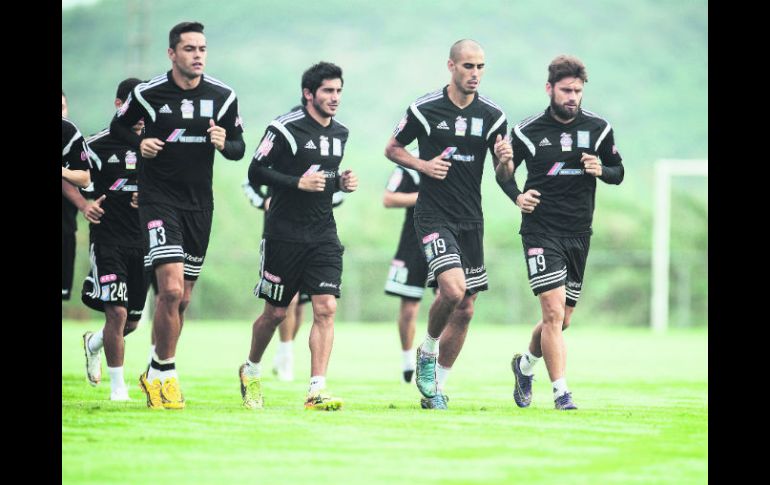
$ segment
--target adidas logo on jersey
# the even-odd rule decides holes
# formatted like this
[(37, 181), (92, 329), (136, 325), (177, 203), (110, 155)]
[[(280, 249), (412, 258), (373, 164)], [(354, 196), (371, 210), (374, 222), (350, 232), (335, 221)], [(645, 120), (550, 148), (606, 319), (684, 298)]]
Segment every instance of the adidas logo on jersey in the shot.
[(159, 113), (170, 114), (172, 113), (171, 109), (169, 108), (168, 104), (165, 104), (161, 109), (160, 107)]
[(312, 140), (310, 140), (305, 144), (304, 148), (309, 149), (317, 149), (316, 145), (314, 144)]
[(552, 145), (548, 139), (547, 140), (547, 137), (542, 140), (541, 140), (538, 146), (542, 146), (540, 147), (546, 146), (550, 146)]
[(107, 163), (119, 163), (119, 160), (116, 155), (113, 154), (108, 160)]
[(450, 129), (448, 125), (445, 120), (444, 122), (443, 119), (436, 127), (437, 129), (441, 129), (448, 130)]

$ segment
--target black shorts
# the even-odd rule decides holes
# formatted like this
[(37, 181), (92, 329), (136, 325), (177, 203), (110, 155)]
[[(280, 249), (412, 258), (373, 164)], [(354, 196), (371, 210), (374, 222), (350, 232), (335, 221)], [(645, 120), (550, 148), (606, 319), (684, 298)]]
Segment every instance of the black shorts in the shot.
[(74, 274), (74, 267), (76, 243), (76, 238), (75, 233), (63, 233), (62, 234), (62, 300), (70, 300), (71, 292)]
[(404, 235), (412, 235), (408, 240), (402, 237), (395, 256), (392, 261), (385, 285), (385, 293), (410, 299), (419, 300), (423, 297), (428, 271), (428, 266), (416, 234), (411, 232)]
[(535, 295), (562, 286), (566, 286), (566, 305), (575, 307), (580, 296), (585, 268), (590, 245), (590, 236), (568, 237), (555, 237), (538, 234), (524, 234), (522, 239), (530, 286)]
[(209, 242), (213, 214), (213, 210), (205, 210), (189, 211), (162, 204), (140, 205), (139, 212), (141, 226), (147, 229), (145, 239), (145, 247), (147, 252), (144, 263), (146, 268), (154, 268), (161, 264), (180, 262), (184, 262), (184, 280), (197, 280), (200, 274)]
[(140, 320), (144, 307), (149, 284), (149, 275), (144, 266), (144, 250), (140, 248), (95, 243), (91, 243), (89, 253), (91, 269), (83, 284), (81, 299), (85, 305), (95, 310), (104, 312), (104, 304), (108, 304), (125, 307), (128, 311), (128, 321), (136, 321)]
[(340, 298), (342, 267), (344, 247), (337, 241), (330, 241), (315, 243), (303, 243), (289, 242), (271, 239), (263, 239), (261, 245), (261, 257), (260, 280), (254, 290), (254, 295), (266, 300), (271, 304), (278, 307), (287, 307), (296, 293), (299, 291), (308, 295), (330, 294)]
[(449, 269), (460, 268), (464, 270), (466, 283), (466, 295), (471, 295), (488, 289), (488, 280), (484, 263), (483, 242), (483, 223), (454, 223), (443, 221), (421, 220), (415, 215), (415, 229), (423, 247), (424, 256), (428, 265), (427, 286), (436, 288), (438, 275)]

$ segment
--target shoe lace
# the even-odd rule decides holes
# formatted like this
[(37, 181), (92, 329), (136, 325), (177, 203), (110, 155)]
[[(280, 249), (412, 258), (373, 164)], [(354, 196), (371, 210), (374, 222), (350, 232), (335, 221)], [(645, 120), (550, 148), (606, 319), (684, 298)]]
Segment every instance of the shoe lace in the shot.
[(560, 405), (565, 405), (571, 402), (571, 393), (568, 392), (557, 398), (557, 403)]
[(164, 384), (165, 390), (164, 394), (169, 397), (176, 399), (180, 397), (179, 385), (177, 380), (173, 378), (169, 378)]
[(258, 399), (261, 392), (261, 383), (259, 379), (249, 379), (246, 386), (248, 396), (253, 399)]

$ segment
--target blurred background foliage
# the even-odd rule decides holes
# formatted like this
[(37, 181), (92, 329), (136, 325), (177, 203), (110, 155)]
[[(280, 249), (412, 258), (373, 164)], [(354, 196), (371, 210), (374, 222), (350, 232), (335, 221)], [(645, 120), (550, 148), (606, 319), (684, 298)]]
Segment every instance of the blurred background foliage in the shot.
[[(398, 240), (404, 210), (384, 209), (380, 197), (393, 166), (382, 154), (386, 142), (409, 103), (449, 82), (446, 61), (451, 43), (464, 37), (480, 41), (486, 52), (486, 73), (479, 91), (503, 107), (510, 125), (548, 106), (544, 89), (549, 61), (562, 52), (581, 57), (589, 72), (582, 105), (611, 121), (627, 174), (622, 186), (598, 185), (593, 236), (581, 301), (573, 321), (586, 324), (643, 326), (650, 320), (653, 165), (658, 158), (705, 159), (708, 155), (708, 2), (681, 0), (477, 1), (440, 0), (323, 1), (233, 0), (214, 2), (170, 0), (103, 0), (75, 6), (62, 5), (62, 86), (68, 96), (70, 117), (85, 134), (95, 133), (110, 122), (116, 85), (126, 77), (150, 78), (171, 68), (166, 54), (169, 28), (183, 20), (203, 22), (209, 50), (206, 72), (235, 89), (245, 126), (246, 156), (238, 163), (218, 156), (215, 163), (215, 217), (206, 263), (188, 312), (189, 318), (253, 320), (263, 307), (251, 292), (257, 280), (263, 214), (250, 206), (240, 187), (253, 153), (267, 124), (299, 102), (301, 72), (320, 59), (340, 64), (344, 71), (344, 93), (338, 118), (352, 130), (342, 165), (358, 172), (361, 186), (335, 211), (341, 239), (346, 248), (339, 316), (340, 321), (394, 321), (399, 301), (383, 294), (384, 280)], [(539, 304), (529, 289), (518, 230), (521, 215), (497, 186), (488, 161), (482, 189), (485, 218), (485, 257), (491, 288), (479, 297), (475, 318), (497, 323), (532, 324), (539, 313)], [(708, 183), (703, 177), (682, 177), (672, 183), (671, 326), (708, 325)], [(80, 215), (74, 290), (76, 295), (88, 268), (86, 222)], [(75, 299), (61, 305), (64, 318), (101, 318)], [(520, 168), (516, 177), (522, 185), (527, 172)], [(429, 296), (420, 312), (423, 322), (427, 312)]]

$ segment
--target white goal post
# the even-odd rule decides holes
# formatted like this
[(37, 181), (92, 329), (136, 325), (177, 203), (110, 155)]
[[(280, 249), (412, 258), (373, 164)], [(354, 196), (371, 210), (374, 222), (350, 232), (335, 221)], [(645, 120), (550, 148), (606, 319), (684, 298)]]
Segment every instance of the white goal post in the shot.
[(652, 254), (651, 328), (658, 333), (664, 333), (668, 327), (669, 313), (669, 281), (671, 205), (671, 179), (675, 176), (701, 176), (708, 177), (708, 160), (697, 160), (662, 159), (655, 162), (655, 183), (654, 196), (655, 200)]

